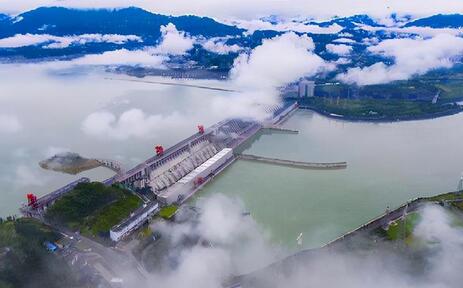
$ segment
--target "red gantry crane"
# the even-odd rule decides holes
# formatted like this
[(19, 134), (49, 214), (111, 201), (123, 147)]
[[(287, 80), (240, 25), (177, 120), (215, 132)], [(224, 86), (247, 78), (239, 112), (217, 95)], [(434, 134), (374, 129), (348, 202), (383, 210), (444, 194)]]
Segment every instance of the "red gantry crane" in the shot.
[(27, 193), (28, 206), (33, 207), (31, 208), (36, 208), (37, 204), (37, 198), (34, 194), (30, 193), (28, 195)]
[(163, 146), (159, 145), (155, 146), (155, 151), (157, 156), (159, 156), (163, 155), (164, 151), (164, 150)]

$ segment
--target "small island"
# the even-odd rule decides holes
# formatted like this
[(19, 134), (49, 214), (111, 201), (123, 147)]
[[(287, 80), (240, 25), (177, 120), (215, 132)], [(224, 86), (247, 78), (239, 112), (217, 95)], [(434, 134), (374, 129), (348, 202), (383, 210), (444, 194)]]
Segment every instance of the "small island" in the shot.
[(40, 167), (44, 169), (75, 175), (82, 172), (102, 166), (103, 164), (99, 161), (95, 159), (88, 159), (83, 157), (76, 153), (68, 152), (63, 152), (65, 153), (60, 153), (40, 162), (39, 163)]

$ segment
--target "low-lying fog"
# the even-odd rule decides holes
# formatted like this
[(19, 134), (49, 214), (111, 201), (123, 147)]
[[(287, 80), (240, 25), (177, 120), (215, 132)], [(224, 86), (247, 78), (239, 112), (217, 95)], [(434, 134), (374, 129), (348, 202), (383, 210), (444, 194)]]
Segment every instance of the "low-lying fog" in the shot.
[[(382, 287), (424, 287), (435, 288), (460, 287), (463, 276), (459, 271), (463, 261), (463, 228), (455, 223), (455, 216), (440, 206), (427, 206), (420, 211), (422, 218), (413, 233), (413, 245), (406, 247), (401, 243), (380, 243), (376, 246), (358, 250), (346, 249), (333, 250), (315, 253), (300, 261), (293, 262), (284, 268), (256, 273), (251, 277), (244, 277), (243, 287)], [(169, 239), (172, 250), (161, 258), (157, 269), (146, 283), (138, 283), (133, 287), (220, 287), (224, 283), (237, 283), (230, 279), (230, 275), (240, 275), (255, 271), (280, 258), (286, 252), (282, 248), (269, 243), (266, 234), (249, 215), (243, 215), (245, 208), (239, 199), (216, 194), (198, 202), (199, 215), (197, 219), (181, 224), (168, 224), (156, 226), (156, 230), (161, 232), (163, 237)], [(182, 245), (185, 236), (202, 239), (194, 244)], [(130, 272), (126, 277), (130, 279)]]

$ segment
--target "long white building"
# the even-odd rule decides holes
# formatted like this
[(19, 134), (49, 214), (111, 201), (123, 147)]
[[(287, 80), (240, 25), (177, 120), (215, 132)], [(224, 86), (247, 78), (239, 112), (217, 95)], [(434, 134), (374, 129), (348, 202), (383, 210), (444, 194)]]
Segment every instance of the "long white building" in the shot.
[(138, 228), (156, 213), (158, 212), (159, 208), (159, 204), (156, 202), (152, 202), (147, 204), (135, 211), (132, 215), (116, 226), (112, 227), (110, 231), (110, 237), (112, 240), (117, 242), (134, 230)]
[(164, 204), (168, 205), (181, 200), (189, 197), (195, 191), (196, 187), (201, 184), (201, 180), (205, 179), (204, 180), (213, 175), (214, 172), (228, 161), (234, 157), (232, 148), (224, 148), (216, 154), (210, 158), (191, 172), (183, 177), (179, 180), (173, 185), (163, 190), (158, 192), (157, 197), (158, 201)]

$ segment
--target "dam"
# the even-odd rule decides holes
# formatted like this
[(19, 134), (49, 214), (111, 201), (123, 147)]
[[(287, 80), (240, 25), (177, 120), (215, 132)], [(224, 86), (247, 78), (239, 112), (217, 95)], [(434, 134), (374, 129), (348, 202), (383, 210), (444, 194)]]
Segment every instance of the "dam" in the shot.
[[(118, 173), (103, 181), (105, 185), (112, 185), (117, 183), (138, 194), (144, 203), (144, 207), (157, 207), (155, 204), (164, 205), (181, 204), (192, 196), (215, 176), (236, 160), (235, 149), (252, 137), (265, 126), (271, 126), (276, 124), (299, 107), (296, 101), (288, 101), (276, 106), (265, 108), (270, 116), (267, 120), (261, 123), (250, 119), (226, 119), (206, 128), (199, 124), (197, 132), (165, 150), (162, 145), (155, 146), (155, 155), (126, 171), (118, 163), (107, 160), (100, 160), (102, 164)], [(35, 217), (41, 219), (47, 208), (81, 182), (89, 182), (88, 179), (80, 179), (38, 199), (34, 194), (28, 194), (28, 203), (23, 205), (20, 212), (27, 217)], [(110, 232), (119, 232), (113, 240), (117, 241), (122, 238), (140, 223), (146, 220), (139, 217), (139, 213), (126, 219)], [(153, 197), (146, 197), (137, 192), (148, 190)], [(150, 217), (155, 210), (154, 208), (148, 213), (140, 213), (146, 217)], [(119, 231), (125, 231), (122, 235)]]

